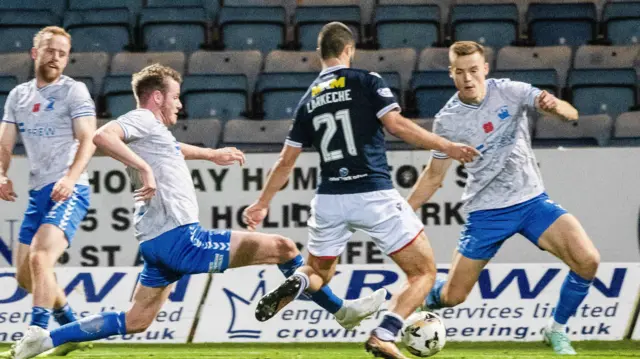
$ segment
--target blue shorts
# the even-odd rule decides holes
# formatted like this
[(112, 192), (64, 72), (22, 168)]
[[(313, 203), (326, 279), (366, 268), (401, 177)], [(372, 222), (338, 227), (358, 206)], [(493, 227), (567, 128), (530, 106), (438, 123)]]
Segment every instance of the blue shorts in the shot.
[(567, 211), (550, 199), (545, 192), (538, 196), (525, 202), (512, 206), (498, 209), (474, 211), (469, 214), (458, 244), (458, 251), (467, 258), (481, 260), (488, 260), (495, 256), (503, 242), (518, 232), (537, 246), (539, 238), (548, 227)]
[(88, 186), (84, 185), (75, 185), (73, 194), (70, 198), (62, 202), (54, 202), (51, 198), (51, 193), (55, 183), (52, 183), (39, 190), (33, 190), (29, 191), (29, 201), (19, 233), (19, 242), (26, 245), (31, 245), (34, 236), (42, 224), (51, 224), (60, 228), (64, 233), (70, 245), (79, 225), (86, 215), (89, 207), (89, 203), (90, 191)]
[(228, 268), (229, 262), (231, 230), (205, 230), (197, 223), (181, 226), (166, 232), (155, 238), (140, 243), (140, 251), (145, 264), (140, 276), (140, 283), (147, 287), (163, 287), (179, 280), (184, 274), (215, 273), (222, 273)]

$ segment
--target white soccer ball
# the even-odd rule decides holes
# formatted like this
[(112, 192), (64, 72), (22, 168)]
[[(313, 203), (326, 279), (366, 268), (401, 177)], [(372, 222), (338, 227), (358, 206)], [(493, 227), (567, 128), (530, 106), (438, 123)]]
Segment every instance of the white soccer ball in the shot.
[(445, 345), (446, 339), (446, 329), (440, 317), (432, 312), (424, 311), (414, 313), (405, 320), (405, 327), (402, 333), (402, 341), (406, 346), (409, 352), (420, 357), (427, 357), (432, 356), (441, 351)]

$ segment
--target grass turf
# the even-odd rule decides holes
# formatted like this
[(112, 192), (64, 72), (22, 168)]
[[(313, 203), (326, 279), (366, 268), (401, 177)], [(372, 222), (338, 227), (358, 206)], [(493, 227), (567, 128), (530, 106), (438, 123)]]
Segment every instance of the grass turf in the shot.
[[(130, 359), (146, 358), (161, 359), (187, 358), (268, 359), (284, 358), (291, 359), (304, 359), (373, 358), (365, 352), (362, 344), (332, 343), (278, 344), (235, 344), (200, 344), (178, 345), (127, 345), (97, 344), (91, 351), (70, 353), (68, 357), (94, 359), (102, 358), (107, 359), (125, 358)], [(559, 358), (548, 347), (541, 343), (488, 342), (478, 343), (459, 343), (448, 343), (445, 348), (436, 358), (499, 358), (503, 359), (530, 358)], [(640, 358), (640, 341), (627, 341), (605, 342), (589, 341), (587, 342), (575, 342), (574, 345), (579, 355), (572, 358)], [(0, 345), (0, 351), (8, 350), (9, 345)]]

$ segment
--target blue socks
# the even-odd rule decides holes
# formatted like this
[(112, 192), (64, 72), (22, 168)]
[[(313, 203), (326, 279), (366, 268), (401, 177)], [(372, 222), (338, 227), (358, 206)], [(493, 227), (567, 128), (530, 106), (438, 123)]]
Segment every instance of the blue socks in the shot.
[[(311, 299), (317, 304), (332, 314), (335, 314), (343, 305), (343, 300), (335, 295), (327, 285), (325, 285), (318, 291), (310, 295)], [(278, 267), (280, 270), (287, 278), (294, 274), (296, 270), (304, 264), (304, 260), (299, 253), (295, 258), (285, 263), (279, 264)]]
[(55, 329), (50, 332), (50, 336), (55, 347), (68, 342), (80, 342), (91, 341), (106, 338), (113, 335), (126, 335), (125, 312), (104, 312), (96, 315), (89, 316), (74, 322)]
[(427, 296), (425, 302), (426, 307), (432, 310), (440, 309), (445, 306), (441, 302), (441, 292), (446, 282), (446, 279), (440, 278), (437, 277), (431, 290)]
[(382, 321), (378, 327), (374, 329), (374, 334), (380, 339), (384, 341), (394, 341), (397, 336), (398, 332), (402, 329), (404, 319), (397, 314), (392, 312), (387, 312), (389, 313), (385, 314)]
[(52, 310), (44, 307), (34, 306), (32, 309), (32, 315), (31, 319), (30, 326), (37, 326), (47, 330), (50, 317), (52, 313)]
[(565, 326), (570, 316), (572, 316), (583, 301), (587, 294), (592, 282), (591, 280), (587, 280), (579, 276), (576, 272), (570, 271), (563, 283), (560, 292), (560, 297), (555, 309), (554, 316), (554, 321)]
[(54, 318), (59, 325), (62, 326), (69, 323), (75, 322), (77, 319), (71, 308), (67, 302), (62, 308), (54, 309), (53, 314)]

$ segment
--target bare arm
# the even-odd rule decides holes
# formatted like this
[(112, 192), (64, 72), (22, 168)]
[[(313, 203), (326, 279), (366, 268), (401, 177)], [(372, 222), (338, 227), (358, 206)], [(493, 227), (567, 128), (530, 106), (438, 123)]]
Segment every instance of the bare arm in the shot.
[(86, 116), (73, 119), (73, 126), (74, 136), (79, 142), (79, 146), (74, 159), (68, 171), (67, 176), (75, 183), (87, 166), (94, 153), (96, 148), (92, 140), (96, 129), (96, 118), (93, 116)]
[(10, 165), (13, 150), (16, 141), (17, 133), (16, 125), (13, 123), (4, 122), (0, 122), (0, 176), (6, 176), (8, 170)]
[(546, 91), (542, 91), (536, 98), (535, 103), (536, 108), (545, 114), (565, 120), (572, 121), (578, 120), (579, 114), (576, 108), (567, 102), (558, 98)]
[(204, 148), (184, 143), (180, 143), (180, 148), (182, 153), (186, 160), (207, 160), (215, 163), (219, 165), (230, 165), (237, 161), (240, 165), (244, 165), (245, 161), (245, 156), (241, 151), (234, 147), (227, 147), (219, 149)]
[(424, 169), (409, 195), (407, 199), (408, 202), (415, 211), (428, 201), (442, 184), (448, 170), (452, 162), (452, 159), (437, 159), (432, 157), (428, 166)]
[(275, 195), (284, 185), (287, 181), (292, 171), (296, 161), (302, 150), (302, 148), (285, 145), (282, 150), (278, 159), (272, 169), (265, 185), (257, 201), (245, 209), (242, 217), (250, 230), (254, 230), (260, 224), (267, 214), (269, 205), (272, 199)]
[(403, 116), (397, 111), (390, 111), (380, 118), (380, 119), (387, 130), (393, 135), (402, 139), (406, 142), (421, 148), (435, 150), (446, 154), (450, 157), (464, 163), (473, 161), (474, 157), (480, 154), (475, 148), (462, 144), (454, 143), (444, 138), (426, 130)]

